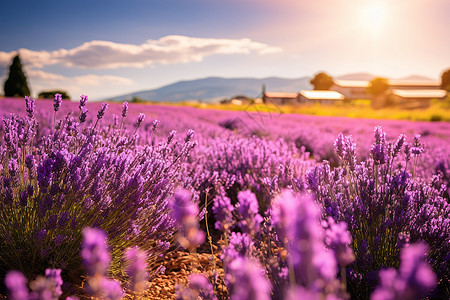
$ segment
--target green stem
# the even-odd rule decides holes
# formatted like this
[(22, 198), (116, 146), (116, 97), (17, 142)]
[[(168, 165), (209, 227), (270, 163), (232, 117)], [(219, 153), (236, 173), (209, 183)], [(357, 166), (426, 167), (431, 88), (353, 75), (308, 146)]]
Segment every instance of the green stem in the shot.
[(205, 217), (204, 215), (205, 220), (207, 235), (210, 246), (211, 254), (212, 254), (213, 268), (213, 274), (214, 281), (213, 283), (214, 289), (216, 292), (216, 283), (214, 274), (216, 273), (216, 266), (213, 248), (212, 238), (210, 234), (207, 217), (208, 213), (207, 206), (208, 206), (207, 202), (209, 191), (209, 190), (206, 191), (205, 200)]

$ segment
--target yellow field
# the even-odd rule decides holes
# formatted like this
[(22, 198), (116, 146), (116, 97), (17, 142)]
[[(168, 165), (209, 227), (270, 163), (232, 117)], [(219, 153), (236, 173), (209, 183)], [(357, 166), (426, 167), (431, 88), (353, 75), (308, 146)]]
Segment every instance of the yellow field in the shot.
[(357, 100), (351, 104), (329, 105), (322, 105), (318, 104), (312, 105), (294, 105), (277, 106), (270, 104), (255, 104), (238, 106), (230, 104), (216, 104), (194, 103), (182, 103), (176, 105), (185, 105), (199, 108), (203, 108), (227, 110), (239, 111), (243, 110), (250, 111), (271, 112), (294, 113), (313, 115), (330, 116), (338, 116), (354, 118), (389, 119), (398, 119), (416, 121), (441, 121), (450, 122), (450, 96), (446, 100), (432, 103), (431, 106), (425, 109), (403, 109), (395, 108), (373, 109), (368, 101), (364, 100)]

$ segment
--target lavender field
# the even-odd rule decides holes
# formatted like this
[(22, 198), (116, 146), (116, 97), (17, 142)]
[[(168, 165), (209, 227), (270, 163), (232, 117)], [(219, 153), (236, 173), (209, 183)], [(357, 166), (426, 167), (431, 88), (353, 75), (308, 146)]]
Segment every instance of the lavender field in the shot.
[[(185, 299), (450, 299), (449, 267), (450, 251), (450, 123), (355, 119), (260, 112), (204, 110), (187, 107), (120, 103), (91, 103), (83, 95), (79, 102), (0, 98), (0, 114), (3, 120), (0, 130), (0, 190), (0, 278), (3, 283), (0, 293), (12, 299)], [(183, 261), (174, 268), (174, 256)]]

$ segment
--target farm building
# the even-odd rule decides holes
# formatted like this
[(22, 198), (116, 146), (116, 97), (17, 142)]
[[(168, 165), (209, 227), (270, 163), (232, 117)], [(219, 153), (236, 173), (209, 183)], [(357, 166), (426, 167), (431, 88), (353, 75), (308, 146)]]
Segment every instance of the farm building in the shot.
[(440, 89), (440, 83), (436, 81), (426, 80), (395, 80), (391, 79), (393, 80), (389, 80), (389, 83), (390, 89), (395, 90), (435, 90)]
[(444, 99), (447, 95), (447, 91), (438, 89), (431, 89), (427, 90), (423, 89), (418, 90), (408, 89), (393, 89), (387, 96), (387, 102), (398, 107), (411, 109), (418, 108), (424, 108), (428, 107), (431, 103), (431, 99)]
[(344, 95), (340, 93), (335, 91), (321, 90), (301, 90), (299, 94), (299, 102), (302, 103), (312, 103), (329, 104), (342, 103), (345, 98), (345, 96)]
[(290, 104), (297, 104), (298, 102), (298, 93), (278, 92), (265, 92), (263, 98), (266, 103), (272, 103), (281, 105)]
[(369, 99), (372, 97), (367, 92), (367, 88), (369, 85), (369, 81), (353, 80), (335, 80), (335, 85), (331, 87), (331, 90), (339, 93), (345, 96), (345, 98), (350, 100), (353, 99)]

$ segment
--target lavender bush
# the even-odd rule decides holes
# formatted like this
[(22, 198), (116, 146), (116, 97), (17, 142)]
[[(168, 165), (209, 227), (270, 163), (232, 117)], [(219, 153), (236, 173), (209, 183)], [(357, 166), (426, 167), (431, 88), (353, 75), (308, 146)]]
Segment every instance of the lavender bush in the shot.
[(406, 143), (406, 139), (403, 134), (394, 142), (387, 142), (386, 135), (380, 127), (375, 127), (375, 139), (371, 147), (370, 158), (357, 164), (355, 145), (351, 137), (339, 135), (335, 143), (336, 152), (341, 161), (340, 166), (331, 171), (328, 161), (310, 171), (307, 175), (308, 186), (324, 207), (326, 215), (338, 222), (344, 221), (348, 226), (353, 240), (351, 246), (356, 255), (356, 262), (348, 269), (349, 285), (352, 296), (367, 299), (377, 283), (377, 272), (382, 269), (391, 267), (398, 268), (400, 250), (404, 245), (408, 235), (410, 242), (425, 241), (434, 249), (428, 253), (428, 258), (441, 280), (439, 286), (441, 293), (448, 293), (448, 275), (449, 231), (449, 203), (442, 196), (441, 190), (434, 189), (433, 184), (415, 176), (418, 160), (423, 151), (419, 136), (415, 136), (411, 144)]
[[(24, 117), (13, 115), (4, 117), (2, 132), (5, 141), (0, 147), (1, 158), (0, 181), (1, 196), (0, 225), (3, 229), (0, 234), (0, 272), (4, 275), (10, 269), (20, 270), (29, 278), (43, 273), (46, 268), (61, 268), (76, 277), (81, 271), (81, 262), (78, 254), (82, 229), (87, 226), (102, 228), (110, 238), (112, 261), (111, 273), (119, 273), (119, 260), (126, 247), (138, 245), (147, 251), (150, 259), (155, 258), (165, 251), (175, 229), (169, 213), (168, 199), (173, 193), (175, 186), (182, 183), (181, 173), (183, 161), (194, 146), (191, 133), (182, 141), (172, 137), (164, 142), (142, 146), (137, 128), (143, 123), (143, 115), (138, 119), (136, 128), (130, 127), (128, 123), (121, 128), (116, 124), (103, 125), (102, 120), (107, 110), (107, 105), (102, 105), (96, 117), (89, 122), (79, 123), (76, 117), (69, 114), (59, 117), (61, 103), (55, 100), (55, 128), (42, 135), (37, 134), (40, 126), (34, 114), (34, 100), (26, 99), (28, 116)], [(85, 119), (86, 98), (82, 97), (80, 104), (80, 118)]]

